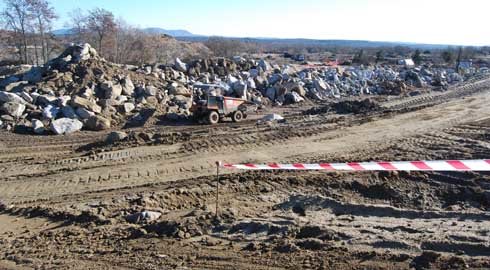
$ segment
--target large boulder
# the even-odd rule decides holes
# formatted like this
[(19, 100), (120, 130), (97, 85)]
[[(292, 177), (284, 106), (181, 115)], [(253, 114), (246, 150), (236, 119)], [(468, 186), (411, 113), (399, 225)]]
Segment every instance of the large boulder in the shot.
[(296, 103), (303, 102), (304, 100), (304, 98), (300, 96), (297, 92), (292, 92), (287, 94), (286, 93), (285, 99), (290, 102), (292, 103)]
[(23, 104), (12, 102), (5, 102), (0, 108), (2, 111), (13, 117), (17, 118), (21, 117), (24, 112), (26, 108), (27, 107)]
[(89, 117), (86, 124), (86, 127), (91, 130), (97, 131), (109, 129), (111, 126), (111, 121), (108, 119), (98, 115), (94, 115), (94, 116)]
[(266, 61), (264, 59), (260, 59), (262, 60), (259, 60), (258, 66), (262, 68), (263, 71), (268, 71), (272, 69), (271, 65)]
[(235, 82), (232, 87), (233, 87), (233, 90), (236, 96), (241, 98), (246, 99), (247, 93), (247, 87), (248, 87), (247, 83), (241, 80), (240, 80), (236, 82)]
[(87, 99), (77, 96), (71, 100), (71, 104), (75, 107), (83, 108), (93, 112), (96, 113), (101, 113), (102, 109), (102, 108), (95, 103)]
[(151, 96), (156, 96), (158, 92), (158, 88), (155, 87), (151, 85), (147, 85), (149, 86), (146, 86), (144, 90), (146, 95)]
[(121, 95), (123, 90), (123, 88), (120, 84), (116, 84), (111, 81), (107, 81), (100, 84), (101, 89), (104, 91), (104, 97), (107, 99), (115, 99)]
[(35, 134), (43, 134), (46, 130), (44, 126), (43, 122), (37, 119), (32, 119), (31, 124), (32, 122), (32, 127)]
[(84, 108), (79, 107), (79, 108), (76, 109), (76, 113), (80, 119), (87, 119), (94, 115), (95, 115), (95, 113)]
[(23, 81), (27, 81), (30, 83), (37, 83), (41, 81), (42, 80), (42, 76), (43, 68), (41, 67), (32, 67), (29, 71), (24, 74), (22, 78)]
[(70, 106), (65, 106), (61, 108), (62, 113), (64, 117), (69, 118), (73, 118), (71, 119), (77, 118), (77, 114), (76, 114), (74, 109)]
[(174, 66), (176, 70), (184, 72), (187, 72), (187, 65), (178, 58), (175, 59), (175, 64)]
[(90, 46), (90, 44), (86, 43), (82, 45), (75, 45), (67, 49), (67, 51), (71, 52), (70, 59), (69, 58), (70, 61), (79, 62), (87, 60), (91, 58), (97, 57), (97, 53), (95, 49)]
[(300, 83), (294, 82), (288, 82), (285, 87), (287, 88), (288, 92), (295, 92), (301, 96), (301, 97), (305, 97), (306, 96), (306, 92), (304, 88)]
[(191, 91), (182, 85), (181, 84), (173, 83), (172, 83), (169, 88), (169, 94), (174, 95), (179, 95), (191, 97)]
[(3, 102), (13, 102), (22, 104), (26, 104), (26, 101), (19, 96), (13, 93), (6, 92), (4, 91), (0, 91), (0, 101)]
[(16, 90), (21, 90), (24, 86), (28, 84), (28, 82), (26, 81), (15, 81), (17, 82), (13, 82), (5, 86), (5, 91), (10, 92)]
[(114, 131), (110, 133), (109, 133), (105, 140), (107, 144), (112, 144), (116, 142), (121, 141), (127, 138), (128, 137), (127, 133), (120, 131)]
[(61, 118), (51, 122), (50, 128), (52, 132), (58, 135), (61, 134), (68, 134), (81, 130), (83, 126), (83, 123), (76, 119), (62, 118)]
[(127, 76), (121, 81), (122, 89), (122, 93), (125, 95), (130, 96), (133, 94), (135, 87), (132, 81), (129, 76)]
[(55, 119), (60, 111), (60, 108), (56, 107), (52, 105), (49, 105), (45, 107), (42, 112), (43, 117), (47, 119)]
[(124, 113), (129, 113), (135, 109), (135, 105), (134, 104), (130, 102), (127, 102), (122, 105), (122, 106)]
[(267, 97), (272, 101), (274, 101), (276, 97), (276, 89), (273, 87), (271, 87), (266, 90), (266, 97)]
[(318, 79), (314, 81), (314, 85), (317, 91), (323, 92), (328, 90), (329, 88), (327, 83), (325, 83), (322, 79)]

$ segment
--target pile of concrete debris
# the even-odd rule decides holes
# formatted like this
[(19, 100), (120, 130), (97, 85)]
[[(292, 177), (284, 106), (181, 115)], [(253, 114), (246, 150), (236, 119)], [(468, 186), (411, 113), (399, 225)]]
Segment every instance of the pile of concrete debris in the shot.
[(238, 97), (254, 102), (259, 105), (299, 103), (306, 99), (321, 100), (359, 95), (383, 94), (398, 95), (409, 92), (413, 88), (418, 88), (427, 86), (446, 87), (450, 84), (463, 81), (467, 78), (449, 69), (422, 67), (409, 68), (393, 66), (378, 67), (368, 66), (341, 68), (316, 67), (298, 70), (291, 66), (272, 65), (263, 59), (258, 61), (241, 57), (204, 59), (186, 63), (177, 58), (173, 66), (157, 65), (139, 67), (115, 64), (106, 61), (88, 44), (70, 46), (59, 56), (43, 66), (14, 68), (12, 74), (0, 69), (0, 126), (9, 129), (16, 127), (26, 127), (37, 134), (53, 133), (58, 134), (72, 133), (81, 129), (94, 130), (102, 130), (148, 120), (148, 111), (176, 120), (189, 116), (193, 101), (205, 98), (210, 95), (222, 95)]
[(102, 130), (111, 128), (111, 126), (123, 124), (129, 120), (136, 121), (141, 118), (139, 112), (149, 108), (158, 111), (162, 114), (171, 113), (187, 114), (192, 103), (191, 92), (186, 84), (187, 76), (183, 73), (170, 68), (148, 73), (144, 69), (132, 70), (126, 67), (107, 62), (88, 44), (70, 46), (57, 58), (40, 67), (32, 67), (27, 71), (5, 76), (0, 83), (0, 112), (2, 112), (0, 126), (10, 129), (15, 126), (32, 128), (33, 132), (37, 134), (43, 134), (49, 131), (55, 134), (65, 134), (74, 132), (84, 128), (88, 130)]
[(256, 103), (281, 105), (301, 102), (308, 98), (315, 100), (325, 100), (331, 98), (336, 98), (365, 95), (392, 95), (411, 94), (411, 91), (417, 88), (423, 88), (443, 90), (452, 84), (462, 82), (477, 73), (488, 72), (488, 69), (476, 70), (463, 76), (449, 68), (438, 68), (427, 66), (414, 67), (390, 66), (351, 66), (346, 68), (340, 67), (311, 67), (299, 70), (287, 65), (283, 66), (273, 65), (264, 60), (257, 61), (236, 57), (231, 60), (219, 59), (219, 61), (201, 60), (188, 65), (180, 64), (180, 70), (186, 72), (193, 83), (193, 87), (202, 90), (197, 94), (205, 96), (206, 94), (234, 96), (247, 99)]

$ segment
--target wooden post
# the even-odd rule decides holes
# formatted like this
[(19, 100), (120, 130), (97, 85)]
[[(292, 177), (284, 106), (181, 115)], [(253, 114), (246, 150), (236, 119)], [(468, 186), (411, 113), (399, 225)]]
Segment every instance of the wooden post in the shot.
[(215, 217), (218, 218), (219, 210), (219, 170), (221, 163), (222, 162), (217, 161), (216, 164), (216, 208)]

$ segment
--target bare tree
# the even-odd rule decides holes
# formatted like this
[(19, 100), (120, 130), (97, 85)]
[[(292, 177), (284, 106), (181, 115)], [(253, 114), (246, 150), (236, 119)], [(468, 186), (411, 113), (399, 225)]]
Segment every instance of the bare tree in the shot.
[(87, 19), (87, 26), (88, 30), (94, 33), (96, 37), (97, 48), (102, 55), (104, 55), (104, 44), (109, 38), (114, 36), (117, 28), (115, 21), (114, 16), (111, 12), (104, 9), (99, 8), (95, 8), (89, 12)]
[(65, 26), (70, 28), (74, 32), (73, 33), (72, 37), (75, 39), (73, 41), (76, 43), (83, 43), (87, 41), (87, 16), (84, 11), (79, 8), (77, 8), (68, 13), (69, 21), (69, 22), (65, 24)]
[[(35, 39), (41, 43), (42, 57), (43, 63), (47, 62), (49, 58), (49, 36), (47, 37), (46, 33), (50, 31), (52, 27), (52, 23), (57, 17), (54, 10), (46, 0), (27, 0), (29, 4), (29, 9), (32, 16), (34, 20), (33, 24), (34, 32), (38, 33), (39, 37)], [(37, 45), (37, 41), (34, 43)], [(37, 47), (36, 49), (36, 55), (37, 53)]]
[(33, 17), (31, 13), (29, 0), (5, 0), (5, 7), (1, 14), (1, 16), (5, 24), (6, 28), (14, 32), (16, 47), (18, 48), (19, 56), (20, 61), (24, 63), (28, 63), (28, 30), (32, 21)]

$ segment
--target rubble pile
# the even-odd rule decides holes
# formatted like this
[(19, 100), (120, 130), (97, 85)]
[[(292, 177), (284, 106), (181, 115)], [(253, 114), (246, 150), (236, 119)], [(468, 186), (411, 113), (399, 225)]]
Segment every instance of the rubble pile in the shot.
[(193, 101), (205, 98), (210, 95), (224, 95), (246, 99), (260, 105), (281, 105), (302, 102), (306, 99), (320, 100), (373, 94), (396, 95), (404, 94), (411, 89), (431, 86), (445, 88), (450, 84), (464, 81), (469, 75), (463, 76), (450, 69), (423, 67), (408, 68), (399, 66), (317, 67), (298, 70), (292, 66), (285, 66), (274, 65), (262, 59), (257, 61), (240, 57), (203, 59), (186, 63), (177, 58), (173, 66), (153, 65), (140, 67), (114, 64), (106, 61), (88, 44), (70, 46), (59, 56), (43, 66), (35, 67), (23, 66), (14, 70), (13, 74), (7, 75), (8, 71), (1, 71), (0, 92), (0, 126), (10, 130), (17, 125), (28, 127), (36, 134), (44, 134), (50, 132), (56, 134), (68, 134), (82, 129), (99, 130), (146, 121), (153, 112), (176, 120), (189, 116)]
[(149, 108), (159, 111), (163, 114), (171, 112), (186, 114), (192, 103), (191, 92), (186, 84), (188, 76), (171, 68), (161, 69), (136, 68), (117, 65), (106, 61), (88, 44), (70, 46), (57, 58), (40, 67), (33, 67), (22, 73), (18, 73), (4, 77), (0, 84), (0, 120), (5, 128), (10, 129), (16, 125), (30, 127), (35, 134), (43, 134), (49, 131), (55, 134), (68, 134), (82, 129), (93, 130), (104, 130), (124, 123), (129, 119), (138, 119), (139, 112)]

